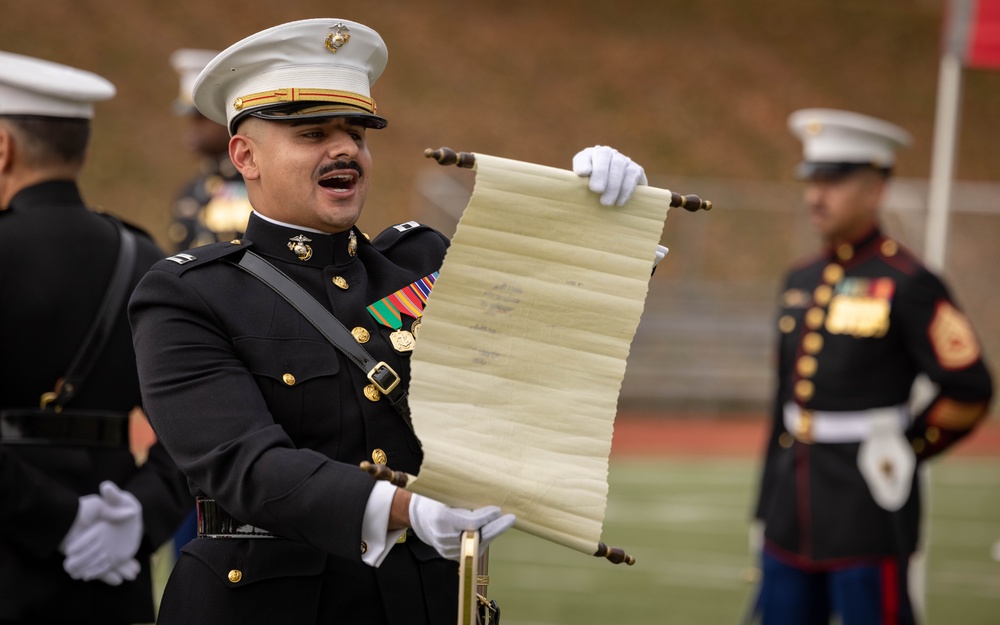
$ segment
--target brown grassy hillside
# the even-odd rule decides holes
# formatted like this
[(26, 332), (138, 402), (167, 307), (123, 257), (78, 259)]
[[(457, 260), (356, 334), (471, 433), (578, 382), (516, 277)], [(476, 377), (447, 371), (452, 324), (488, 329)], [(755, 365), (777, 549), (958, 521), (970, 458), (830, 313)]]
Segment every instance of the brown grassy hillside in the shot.
[[(935, 100), (942, 3), (928, 0), (882, 0), (875, 2), (836, 0), (619, 0), (613, 10), (609, 2), (550, 0), (408, 2), (393, 0), (354, 3), (342, 10), (317, 0), (215, 2), (200, 0), (1, 0), (0, 48), (81, 66), (107, 76), (119, 87), (118, 97), (99, 106), (93, 155), (83, 183), (89, 200), (140, 223), (163, 240), (170, 198), (195, 165), (182, 142), (183, 125), (169, 111), (177, 81), (166, 60), (177, 47), (222, 48), (253, 32), (288, 20), (332, 15), (364, 22), (382, 33), (390, 49), (389, 67), (373, 93), (391, 126), (372, 137), (378, 180), (363, 223), (371, 230), (409, 215), (414, 173), (432, 165), (421, 156), (422, 148), (442, 145), (565, 167), (576, 149), (596, 143), (614, 144), (644, 164), (654, 180), (669, 182), (670, 175), (788, 180), (800, 149), (785, 129), (785, 118), (794, 109), (811, 105), (849, 108), (892, 119), (913, 132), (917, 144), (901, 158), (900, 175), (918, 177), (928, 174)], [(966, 72), (964, 115), (958, 173), (963, 179), (1000, 179), (1000, 73)]]

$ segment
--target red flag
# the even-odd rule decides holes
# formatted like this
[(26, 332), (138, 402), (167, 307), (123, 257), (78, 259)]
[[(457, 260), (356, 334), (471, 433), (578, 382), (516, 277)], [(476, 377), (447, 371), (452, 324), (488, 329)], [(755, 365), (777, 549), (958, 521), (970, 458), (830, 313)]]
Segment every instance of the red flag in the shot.
[(970, 28), (969, 44), (966, 53), (966, 64), (970, 67), (989, 69), (1000, 69), (1000, 0), (976, 0)]
[(1000, 0), (951, 0), (948, 4), (949, 9), (945, 25), (945, 48), (953, 54), (957, 55), (965, 66), (972, 68), (989, 69), (1000, 69)]

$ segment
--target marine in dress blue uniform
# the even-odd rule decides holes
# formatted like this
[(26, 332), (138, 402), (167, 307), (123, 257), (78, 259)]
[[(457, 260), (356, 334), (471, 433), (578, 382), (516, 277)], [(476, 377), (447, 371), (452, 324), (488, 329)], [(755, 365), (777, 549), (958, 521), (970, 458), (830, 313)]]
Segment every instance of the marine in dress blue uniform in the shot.
[[(778, 321), (778, 384), (756, 515), (764, 525), (763, 580), (758, 606), (763, 623), (825, 623), (836, 613), (843, 624), (916, 622), (907, 583), (908, 560), (918, 546), (921, 496), (916, 467), (967, 436), (985, 416), (992, 392), (991, 379), (971, 324), (940, 278), (928, 270), (912, 253), (880, 230), (876, 211), (898, 148), (910, 142), (908, 133), (890, 123), (852, 112), (808, 108), (790, 116), (789, 127), (803, 141), (804, 157), (799, 174), (807, 181), (806, 202), (826, 246), (823, 253), (792, 268), (785, 282)], [(933, 381), (938, 391), (926, 408), (911, 414), (911, 389), (919, 373)]]
[(179, 94), (172, 104), (175, 114), (184, 118), (188, 124), (184, 139), (190, 150), (200, 157), (199, 173), (184, 184), (171, 206), (172, 222), (168, 230), (168, 237), (177, 251), (221, 241), (229, 241), (242, 235), (251, 209), (244, 181), (228, 156), (228, 132), (226, 127), (203, 116), (194, 105), (192, 90), (199, 73), (219, 52), (214, 50), (183, 48), (175, 51), (170, 58), (170, 64), (179, 76)]
[[(90, 130), (94, 102), (112, 97), (114, 86), (99, 76), (50, 62), (14, 54), (0, 53), (0, 301), (0, 411), (39, 408), (41, 395), (52, 391), (83, 343), (110, 280), (119, 250), (119, 233), (112, 220), (88, 209), (76, 184)], [(15, 429), (5, 422), (0, 429), (0, 621), (7, 623), (145, 623), (154, 619), (149, 553), (170, 537), (189, 505), (186, 480), (161, 447), (155, 444), (139, 469), (124, 437), (116, 438), (117, 446), (95, 447), (79, 436), (27, 440), (31, 430)], [(84, 531), (102, 531), (96, 515), (103, 507), (98, 485), (108, 480), (137, 500), (141, 516), (129, 520), (143, 534), (137, 551), (127, 557), (137, 565), (125, 574), (117, 570), (124, 562), (112, 563), (85, 576), (75, 567), (64, 569), (69, 538)], [(101, 355), (66, 410), (113, 412), (124, 420), (141, 401), (130, 331), (122, 303)], [(129, 226), (136, 240), (136, 260), (128, 270), (129, 291), (162, 253), (145, 233)], [(98, 540), (92, 532), (82, 540)]]
[[(159, 623), (442, 623), (456, 619), (457, 614), (457, 544), (462, 530), (480, 530), (482, 547), (514, 524), (498, 507), (459, 510), (374, 480), (357, 467), (365, 459), (416, 474), (421, 462), (421, 447), (408, 423), (361, 369), (334, 347), (301, 313), (259, 280), (233, 265), (250, 252), (274, 265), (336, 317), (357, 344), (398, 373), (402, 386), (408, 386), (410, 350), (420, 331), (412, 319), (397, 329), (380, 324), (367, 308), (438, 271), (448, 247), (446, 237), (413, 221), (395, 225), (370, 239), (357, 225), (371, 177), (372, 159), (366, 143), (367, 132), (385, 127), (370, 90), (387, 62), (385, 44), (375, 31), (345, 19), (314, 19), (279, 25), (236, 43), (209, 63), (194, 85), (194, 100), (202, 114), (230, 128), (230, 157), (245, 179), (253, 209), (244, 237), (179, 253), (155, 265), (136, 290), (129, 308), (145, 406), (159, 438), (189, 478), (201, 512), (199, 538), (184, 546), (165, 589)], [(613, 149), (599, 146), (580, 154), (575, 166), (607, 205), (624, 202), (644, 176), (641, 168)]]

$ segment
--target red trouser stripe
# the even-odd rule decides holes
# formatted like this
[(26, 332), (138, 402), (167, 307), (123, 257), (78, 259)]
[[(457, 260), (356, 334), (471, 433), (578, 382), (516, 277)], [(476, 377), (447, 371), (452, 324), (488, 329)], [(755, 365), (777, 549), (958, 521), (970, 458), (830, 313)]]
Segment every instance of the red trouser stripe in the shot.
[(881, 569), (882, 585), (882, 607), (883, 611), (882, 620), (885, 625), (897, 625), (899, 622), (899, 600), (900, 592), (898, 567), (896, 562), (893, 558), (889, 558), (882, 561)]

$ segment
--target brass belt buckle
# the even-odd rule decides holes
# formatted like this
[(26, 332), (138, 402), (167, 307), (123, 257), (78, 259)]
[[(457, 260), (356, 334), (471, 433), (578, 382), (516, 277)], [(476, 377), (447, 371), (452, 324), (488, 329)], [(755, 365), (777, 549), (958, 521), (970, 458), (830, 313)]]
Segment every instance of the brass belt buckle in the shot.
[(799, 418), (796, 423), (796, 430), (795, 435), (797, 439), (804, 443), (811, 444), (813, 441), (812, 433), (813, 419), (813, 415), (811, 411), (801, 408)]

